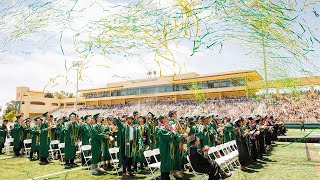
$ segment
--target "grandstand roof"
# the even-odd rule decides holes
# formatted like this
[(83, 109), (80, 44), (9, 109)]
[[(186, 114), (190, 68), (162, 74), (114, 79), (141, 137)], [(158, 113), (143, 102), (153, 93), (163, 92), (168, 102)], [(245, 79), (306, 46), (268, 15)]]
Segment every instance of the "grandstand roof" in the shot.
[(105, 87), (96, 88), (90, 89), (84, 89), (79, 91), (83, 93), (87, 92), (102, 91), (106, 90), (111, 91), (119, 90), (123, 88), (128, 88), (148, 86), (167, 84), (171, 84), (173, 83), (175, 84), (189, 82), (194, 82), (202, 80), (207, 80), (224, 79), (238, 77), (247, 77), (249, 82), (250, 81), (255, 81), (263, 79), (261, 77), (256, 70), (237, 70), (239, 71), (217, 72), (219, 73), (205, 74), (200, 74), (193, 72), (186, 73), (180, 74), (175, 74), (170, 76), (166, 76), (151, 78), (147, 78), (134, 80), (120, 81), (122, 82), (107, 83)]

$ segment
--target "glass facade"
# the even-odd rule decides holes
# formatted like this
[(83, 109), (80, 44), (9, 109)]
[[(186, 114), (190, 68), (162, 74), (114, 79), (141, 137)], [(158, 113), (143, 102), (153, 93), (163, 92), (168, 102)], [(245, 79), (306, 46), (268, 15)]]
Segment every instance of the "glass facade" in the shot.
[[(83, 93), (84, 97), (88, 99), (91, 98), (100, 98), (104, 97), (121, 96), (133, 95), (150, 94), (169, 92), (182, 91), (190, 90), (190, 89), (194, 83), (184, 83), (182, 84), (169, 84), (150, 86), (143, 87), (127, 88), (121, 90), (113, 91), (105, 91), (90, 93)], [(203, 81), (197, 82), (198, 84), (198, 88), (200, 89), (204, 89), (221, 88), (228, 87), (245, 86), (245, 79), (243, 78), (234, 78), (230, 79), (217, 80), (207, 81)]]

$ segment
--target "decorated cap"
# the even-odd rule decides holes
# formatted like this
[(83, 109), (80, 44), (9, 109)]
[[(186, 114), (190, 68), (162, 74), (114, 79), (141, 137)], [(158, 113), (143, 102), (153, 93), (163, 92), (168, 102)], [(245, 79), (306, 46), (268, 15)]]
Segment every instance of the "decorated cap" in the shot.
[(27, 122), (31, 122), (30, 118), (28, 118), (24, 120)]
[(90, 115), (86, 115), (86, 117), (85, 115), (83, 119), (86, 120), (92, 116)]
[(48, 115), (48, 112), (46, 112), (42, 114), (44, 118), (45, 117)]
[(191, 135), (190, 135), (187, 141), (187, 143), (191, 143), (195, 141), (196, 140), (196, 136), (197, 135), (193, 134)]

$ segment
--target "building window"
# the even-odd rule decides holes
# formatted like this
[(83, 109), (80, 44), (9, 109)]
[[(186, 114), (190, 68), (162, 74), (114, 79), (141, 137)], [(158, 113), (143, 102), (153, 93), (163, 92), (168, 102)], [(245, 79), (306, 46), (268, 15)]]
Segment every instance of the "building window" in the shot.
[(46, 105), (44, 104), (46, 103), (37, 101), (33, 101), (29, 103), (32, 105)]

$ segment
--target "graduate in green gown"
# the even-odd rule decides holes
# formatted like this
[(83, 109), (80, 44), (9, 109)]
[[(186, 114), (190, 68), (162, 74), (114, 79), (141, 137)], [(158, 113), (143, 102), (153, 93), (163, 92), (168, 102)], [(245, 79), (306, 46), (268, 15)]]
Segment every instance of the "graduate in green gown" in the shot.
[(14, 157), (18, 157), (21, 156), (20, 151), (22, 147), (23, 135), (23, 129), (22, 122), (23, 120), (21, 115), (19, 115), (15, 117), (17, 119), (14, 124), (13, 129), (11, 131), (11, 136), (14, 138), (13, 143)]
[(64, 128), (64, 132), (65, 138), (64, 139), (65, 147), (65, 155), (64, 160), (65, 158), (65, 164), (64, 166), (66, 169), (69, 168), (77, 166), (77, 165), (74, 161), (76, 154), (76, 144), (78, 140), (79, 130), (79, 125), (76, 119), (76, 115), (75, 113), (71, 113), (69, 116), (69, 122), (65, 123)]
[(3, 154), (2, 149), (4, 148), (4, 144), (7, 136), (8, 138), (9, 136), (9, 135), (7, 127), (8, 120), (3, 120), (2, 125), (0, 128), (0, 154)]
[(168, 123), (172, 128), (176, 129), (177, 135), (176, 133), (174, 144), (174, 151), (175, 157), (173, 160), (173, 166), (172, 173), (174, 177), (178, 178), (182, 178), (182, 172), (181, 172), (183, 165), (182, 155), (183, 149), (184, 140), (183, 135), (185, 133), (186, 129), (182, 127), (178, 120), (177, 113), (176, 111), (169, 111), (168, 115), (170, 119), (169, 123)]
[(230, 120), (232, 119), (228, 118), (225, 120), (224, 130), (223, 128), (224, 139), (224, 143), (226, 143), (230, 141), (231, 141), (231, 131), (233, 131), (233, 127), (230, 123)]
[(213, 147), (215, 143), (214, 138), (215, 140), (215, 133), (212, 126), (210, 125), (210, 121), (208, 117), (202, 117), (203, 123), (203, 130), (199, 132), (199, 134), (198, 136), (200, 140), (200, 147), (201, 149), (206, 146)]
[(40, 165), (45, 165), (49, 163), (48, 160), (49, 154), (48, 150), (49, 152), (50, 139), (51, 141), (50, 133), (49, 133), (52, 128), (55, 128), (55, 125), (51, 125), (51, 123), (49, 120), (50, 117), (49, 116), (48, 112), (47, 112), (43, 114), (44, 119), (45, 118), (42, 122), (40, 126), (40, 144), (39, 149)]
[(156, 135), (155, 131), (156, 123), (154, 118), (154, 114), (151, 112), (150, 111), (147, 115), (147, 125), (150, 132), (150, 147), (149, 145), (150, 150), (152, 150), (158, 148), (157, 146)]
[(127, 178), (132, 177), (134, 176), (131, 169), (131, 165), (136, 162), (137, 152), (143, 148), (143, 142), (137, 125), (134, 125), (134, 121), (133, 117), (127, 117), (127, 120), (128, 124), (122, 124), (119, 118), (116, 118), (116, 124), (118, 128), (118, 132), (119, 131), (122, 133), (121, 138), (121, 144), (118, 145), (119, 148), (122, 149), (120, 153), (122, 157), (123, 171), (123, 178)]
[(159, 148), (161, 156), (161, 163), (160, 167), (161, 175), (161, 179), (165, 179), (166, 180), (170, 179), (169, 174), (170, 176), (170, 171), (173, 169), (175, 156), (174, 144), (176, 140), (176, 136), (178, 136), (178, 132), (177, 134), (172, 127), (168, 124), (169, 120), (167, 116), (160, 116), (159, 119), (160, 123), (156, 131), (157, 135), (159, 138)]
[[(82, 142), (82, 145), (90, 145), (90, 141), (89, 141), (92, 136), (91, 133), (92, 127), (91, 123), (92, 120), (90, 115), (88, 115), (83, 118), (85, 122), (85, 123), (82, 124), (80, 129), (80, 133)], [(85, 164), (85, 160), (83, 156), (83, 154), (81, 154), (82, 158), (82, 165), (84, 165)], [(88, 156), (90, 152), (88, 151), (86, 151), (84, 152), (86, 156)]]
[(109, 135), (109, 138), (105, 138), (103, 141), (102, 153), (103, 155), (103, 169), (106, 170), (110, 168), (112, 168), (112, 166), (110, 162), (111, 158), (111, 156), (109, 152), (109, 148), (113, 148), (113, 139), (114, 141), (112, 134), (112, 130), (109, 124), (109, 122), (113, 120), (113, 118), (111, 117), (107, 117), (106, 120), (102, 121), (103, 131), (103, 133)]
[(138, 111), (135, 111), (133, 112), (134, 124), (138, 125), (139, 123), (139, 119), (138, 121), (139, 115)]
[(143, 149), (138, 151), (137, 156), (137, 160), (133, 168), (137, 170), (137, 165), (138, 161), (140, 163), (140, 167), (141, 171), (143, 171), (145, 166), (147, 165), (146, 162), (143, 152), (147, 150), (149, 150), (150, 144), (150, 131), (147, 124), (146, 123), (146, 117), (142, 116), (141, 115), (138, 119), (140, 124), (138, 126), (139, 132), (143, 142)]
[(31, 139), (32, 137), (31, 146), (30, 154), (29, 158), (31, 162), (33, 159), (33, 154), (36, 153), (37, 153), (37, 159), (39, 159), (39, 150), (40, 138), (41, 126), (40, 128), (41, 124), (41, 119), (39, 118), (35, 118), (34, 121), (35, 121), (35, 125), (31, 128)]
[(103, 140), (106, 138), (109, 138), (109, 135), (103, 133), (103, 128), (101, 124), (102, 118), (102, 117), (99, 113), (93, 116), (95, 123), (92, 128), (91, 133), (91, 146), (92, 146), (91, 150), (92, 154), (91, 165), (91, 172), (93, 175), (97, 175), (102, 171), (98, 166), (98, 164), (101, 160), (101, 156), (102, 148), (101, 150)]
[(27, 118), (25, 121), (25, 126), (23, 128), (23, 140), (27, 139), (31, 139), (31, 124), (30, 126), (31, 123), (30, 118)]

